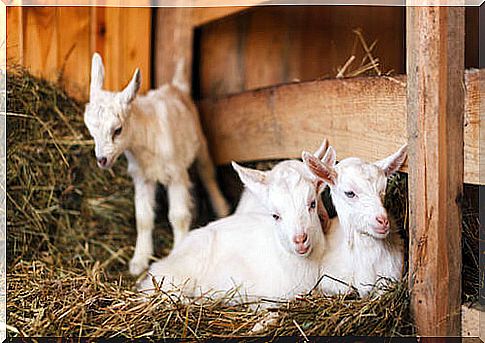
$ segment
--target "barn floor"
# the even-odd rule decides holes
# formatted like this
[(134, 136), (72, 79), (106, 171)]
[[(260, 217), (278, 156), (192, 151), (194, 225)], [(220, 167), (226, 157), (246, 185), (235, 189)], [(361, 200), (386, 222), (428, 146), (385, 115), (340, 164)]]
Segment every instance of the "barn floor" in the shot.
[[(111, 172), (97, 169), (93, 156), (92, 145), (82, 120), (83, 106), (68, 97), (56, 86), (33, 77), (20, 68), (9, 71), (7, 94), (7, 143), (9, 147), (7, 153), (8, 227), (7, 286), (9, 290), (7, 303), (9, 334), (21, 336), (121, 336), (133, 338), (145, 336), (202, 338), (247, 336), (252, 326), (261, 319), (262, 314), (254, 314), (247, 305), (230, 307), (215, 301), (185, 305), (157, 294), (145, 302), (133, 289), (135, 279), (128, 275), (127, 264), (132, 254), (135, 239), (132, 185), (125, 171), (125, 161), (119, 161)], [(328, 336), (339, 335), (380, 336), (413, 335), (414, 329), (409, 314), (409, 298), (406, 283), (391, 284), (386, 293), (380, 299), (362, 300), (347, 296), (327, 297), (312, 294), (279, 307), (280, 321), (277, 326), (267, 328), (263, 335)], [(405, 177), (397, 177), (390, 185), (388, 205), (398, 209), (397, 219), (404, 228), (406, 221), (406, 204)], [(165, 195), (160, 191), (158, 198), (161, 205), (155, 233), (159, 258), (169, 252), (171, 236), (164, 211)], [(465, 226), (467, 239), (465, 253), (471, 256), (478, 246), (476, 218), (472, 215)], [(194, 193), (199, 202), (196, 226), (206, 223), (212, 216), (202, 190), (196, 184)], [(464, 299), (476, 299), (478, 279), (465, 277)], [(220, 176), (224, 183), (233, 177), (224, 166)], [(467, 264), (470, 275), (477, 275), (478, 266)]]

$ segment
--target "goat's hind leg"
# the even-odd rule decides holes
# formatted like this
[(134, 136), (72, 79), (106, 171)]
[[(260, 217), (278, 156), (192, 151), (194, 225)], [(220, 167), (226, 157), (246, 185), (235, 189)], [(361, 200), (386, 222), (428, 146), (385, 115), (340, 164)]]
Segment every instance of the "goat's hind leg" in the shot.
[(217, 183), (216, 178), (216, 174), (214, 166), (210, 156), (205, 138), (201, 143), (201, 144), (196, 162), (198, 172), (205, 187), (208, 193), (213, 207), (218, 217), (224, 217), (228, 215), (230, 210), (229, 206), (226, 201)]
[(135, 195), (136, 226), (137, 230), (137, 237), (134, 255), (130, 262), (129, 267), (130, 273), (133, 275), (138, 275), (148, 267), (150, 258), (153, 253), (153, 248), (152, 233), (154, 225), (155, 214), (154, 210), (155, 202), (156, 183), (139, 177), (134, 177)]

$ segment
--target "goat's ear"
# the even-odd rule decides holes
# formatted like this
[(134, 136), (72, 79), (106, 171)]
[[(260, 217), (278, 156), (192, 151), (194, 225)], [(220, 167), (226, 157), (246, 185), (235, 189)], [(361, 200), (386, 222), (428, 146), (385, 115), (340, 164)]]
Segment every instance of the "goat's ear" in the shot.
[(328, 184), (332, 186), (336, 185), (337, 173), (333, 167), (326, 164), (322, 163), (322, 161), (316, 157), (314, 155), (304, 151), (302, 154), (302, 158), (304, 162), (313, 174), (317, 177), (321, 179)]
[(404, 144), (398, 151), (391, 155), (381, 160), (374, 163), (377, 166), (382, 169), (387, 177), (388, 177), (398, 171), (406, 159), (407, 155), (407, 144)]
[(91, 73), (90, 94), (91, 98), (95, 92), (96, 94), (96, 91), (101, 90), (104, 82), (104, 68), (101, 56), (98, 53), (94, 53), (92, 58)]
[(325, 189), (325, 188), (327, 185), (327, 183), (320, 178), (315, 176), (315, 180), (314, 181), (317, 194), (321, 194)]
[(141, 85), (141, 74), (139, 69), (137, 68), (135, 71), (133, 76), (130, 82), (125, 88), (124, 90), (119, 93), (120, 100), (124, 103), (128, 104), (131, 103), (134, 99)]
[(314, 156), (315, 156), (320, 159), (322, 159), (325, 154), (327, 150), (329, 145), (328, 144), (328, 140), (325, 138), (322, 142), (319, 148), (314, 152)]
[(245, 186), (255, 193), (260, 193), (261, 187), (267, 184), (267, 180), (265, 172), (253, 169), (243, 167), (232, 161), (232, 166), (237, 173), (238, 173), (239, 177)]
[(329, 166), (334, 167), (336, 163), (336, 153), (335, 149), (331, 146), (329, 146), (325, 154), (321, 160), (323, 163)]

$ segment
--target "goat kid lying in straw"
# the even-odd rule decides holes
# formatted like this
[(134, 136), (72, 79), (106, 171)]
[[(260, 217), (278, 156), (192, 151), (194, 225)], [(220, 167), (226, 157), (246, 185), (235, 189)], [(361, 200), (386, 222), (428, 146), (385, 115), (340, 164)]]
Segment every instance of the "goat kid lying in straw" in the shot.
[(262, 298), (278, 300), (294, 299), (299, 294), (308, 292), (317, 285), (322, 256), (325, 249), (325, 240), (317, 210), (317, 205), (322, 191), (325, 185), (318, 176), (314, 176), (302, 162), (294, 160), (279, 164), (269, 171), (265, 172), (242, 167), (233, 162), (233, 166), (247, 189), (256, 197), (261, 205), (261, 211), (252, 213), (237, 213), (190, 232), (181, 244), (174, 248), (168, 256), (151, 265), (147, 277), (138, 285), (138, 289), (147, 293), (160, 289), (166, 294), (175, 294), (190, 297), (206, 296), (227, 298), (227, 292), (236, 289), (236, 295), (229, 301), (236, 302), (256, 301)]
[[(360, 296), (367, 296), (374, 286), (379, 286), (380, 282), (391, 279), (400, 281), (402, 274), (404, 245), (399, 233), (394, 231), (383, 204), (388, 177), (397, 171), (406, 159), (407, 145), (402, 147), (394, 154), (376, 163), (367, 163), (357, 158), (346, 158), (336, 165), (336, 154), (334, 149), (324, 140), (320, 147), (313, 155), (306, 152), (302, 153), (304, 161), (315, 175), (326, 181), (330, 187), (332, 199), (338, 216), (330, 220), (320, 198), (318, 200), (318, 206), (326, 241), (325, 249), (321, 265), (318, 289), (326, 294), (348, 293), (357, 290)], [(243, 193), (235, 213), (262, 213), (260, 200), (247, 188)], [(281, 166), (292, 161), (284, 161), (277, 165)]]
[(129, 269), (132, 274), (137, 275), (147, 268), (153, 252), (152, 233), (154, 222), (155, 193), (157, 181), (167, 187), (169, 203), (168, 218), (173, 228), (174, 238), (174, 247), (178, 246), (188, 231), (191, 221), (191, 197), (189, 192), (191, 185), (188, 172), (190, 165), (196, 160), (199, 173), (211, 199), (213, 207), (220, 218), (229, 214), (229, 208), (215, 180), (215, 172), (201, 127), (197, 110), (189, 95), (188, 85), (183, 81), (183, 62), (178, 64), (172, 83), (150, 91), (144, 96), (137, 96), (141, 81), (140, 70), (136, 70), (132, 79), (125, 89), (120, 92), (110, 92), (102, 89), (104, 78), (104, 69), (100, 54), (94, 53), (92, 60), (90, 98), (84, 113), (85, 123), (95, 142), (95, 153), (99, 168), (110, 168), (123, 152), (128, 160), (128, 171), (134, 181), (137, 237), (134, 255), (130, 262)]
[[(403, 145), (398, 151), (386, 158), (374, 163), (368, 163), (358, 158), (346, 158), (335, 165), (335, 152), (331, 146), (327, 152), (326, 161), (322, 161), (310, 153), (304, 152), (303, 157), (304, 162), (316, 176), (322, 179), (329, 185), (331, 197), (337, 213), (337, 217), (331, 219), (329, 228), (326, 232), (326, 239), (327, 243), (321, 265), (321, 274), (331, 276), (331, 278), (323, 277), (319, 285), (319, 290), (326, 294), (333, 294), (347, 292), (350, 286), (356, 289), (361, 296), (367, 296), (374, 287), (389, 279), (400, 280), (403, 272), (404, 246), (402, 239), (397, 231), (392, 226), (383, 204), (388, 178), (400, 168), (407, 156), (407, 146)], [(383, 288), (376, 288), (379, 292)]]

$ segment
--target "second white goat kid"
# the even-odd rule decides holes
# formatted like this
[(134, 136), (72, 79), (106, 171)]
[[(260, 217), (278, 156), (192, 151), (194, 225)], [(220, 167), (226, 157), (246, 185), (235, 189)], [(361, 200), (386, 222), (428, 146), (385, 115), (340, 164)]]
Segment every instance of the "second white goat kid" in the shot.
[(188, 169), (195, 159), (203, 183), (207, 190), (216, 213), (221, 217), (228, 215), (229, 208), (216, 182), (214, 169), (200, 123), (197, 110), (190, 97), (188, 87), (183, 80), (183, 63), (179, 63), (172, 83), (148, 92), (145, 96), (137, 96), (141, 81), (140, 70), (136, 70), (132, 79), (125, 89), (120, 92), (110, 92), (102, 89), (104, 78), (104, 68), (100, 54), (94, 53), (92, 60), (90, 98), (85, 110), (84, 121), (95, 142), (95, 153), (99, 168), (110, 168), (123, 152), (128, 160), (128, 171), (134, 181), (137, 236), (134, 256), (130, 262), (130, 273), (137, 275), (147, 268), (153, 252), (152, 233), (154, 222), (155, 193), (157, 181), (167, 187), (169, 204), (168, 217), (173, 229), (175, 247), (179, 244), (188, 231), (191, 221), (191, 198), (189, 190), (191, 186)]
[(380, 161), (373, 163), (369, 163), (357, 158), (348, 158), (335, 165), (335, 152), (331, 146), (328, 153), (333, 154), (328, 163), (323, 163), (308, 152), (303, 154), (304, 161), (314, 174), (327, 182), (331, 191), (331, 196), (338, 216), (331, 219), (330, 227), (326, 235), (327, 245), (322, 262), (322, 279), (319, 285), (320, 290), (327, 294), (346, 293), (349, 289), (349, 285), (355, 287), (361, 296), (367, 296), (374, 287), (379, 285), (386, 279), (400, 280), (402, 276), (404, 244), (398, 232), (392, 227), (383, 204), (387, 183), (387, 178), (398, 170), (407, 157), (407, 149), (406, 144), (395, 153)]
[[(251, 213), (264, 213), (265, 210), (258, 198), (248, 187), (242, 193), (237, 207), (235, 211), (236, 214)], [(277, 169), (281, 170), (285, 168), (296, 169), (308, 178), (309, 169), (304, 164), (297, 160), (286, 160), (280, 162), (275, 165), (274, 169), (277, 170)], [(328, 227), (329, 217), (321, 197), (317, 197), (317, 212), (320, 218), (321, 223), (324, 230)], [(325, 163), (326, 152), (329, 146), (327, 139), (324, 139), (318, 149), (314, 152), (314, 156), (320, 159)]]
[(227, 297), (226, 292), (237, 288), (239, 296), (232, 301), (258, 300), (262, 297), (272, 299), (291, 299), (304, 292), (308, 292), (316, 285), (325, 241), (316, 209), (317, 198), (324, 187), (324, 183), (308, 171), (304, 176), (299, 168), (306, 168), (301, 161), (292, 161), (300, 165), (296, 168), (287, 167), (281, 168), (276, 167), (266, 172), (245, 168), (233, 163), (234, 168), (247, 188), (258, 197), (263, 210), (259, 213), (235, 214), (212, 223), (202, 228), (191, 231), (181, 244), (176, 247), (167, 257), (151, 265), (146, 279), (141, 282), (138, 288), (148, 294), (158, 287), (168, 293), (174, 290), (188, 297), (204, 295), (208, 292), (213, 297), (222, 296)]

